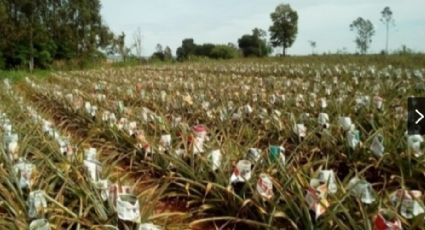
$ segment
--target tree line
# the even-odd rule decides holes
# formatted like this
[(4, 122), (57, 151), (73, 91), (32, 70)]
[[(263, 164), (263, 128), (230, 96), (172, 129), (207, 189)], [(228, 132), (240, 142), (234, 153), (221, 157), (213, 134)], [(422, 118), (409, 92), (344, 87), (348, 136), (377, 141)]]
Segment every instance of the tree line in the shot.
[[(133, 36), (134, 42), (129, 48), (125, 43), (126, 34), (122, 33), (115, 35), (103, 21), (100, 13), (101, 5), (100, 0), (0, 0), (0, 69), (27, 68), (31, 70), (35, 67), (42, 68), (47, 68), (55, 61), (75, 61), (83, 63), (93, 60), (104, 59), (107, 55), (118, 54), (125, 60), (132, 57), (140, 60), (142, 56), (142, 37), (140, 27)], [(291, 47), (296, 39), (298, 31), (298, 13), (288, 4), (279, 4), (270, 15), (272, 23), (267, 32), (259, 28), (255, 28), (249, 33), (243, 35), (238, 39), (237, 44), (230, 43), (226, 44), (196, 44), (193, 38), (184, 39), (181, 45), (176, 51), (176, 59), (180, 61), (187, 60), (193, 57), (204, 57), (216, 59), (229, 59), (239, 57), (262, 57), (269, 56), (276, 47), (282, 48), (282, 56), (287, 55), (287, 49)], [(356, 32), (355, 42), (361, 54), (366, 54), (370, 46), (375, 31), (372, 21), (359, 17), (350, 24), (349, 29)], [(382, 16), (381, 20), (386, 26), (386, 40), (385, 53), (388, 53), (389, 35), (389, 30), (394, 21), (392, 11), (388, 6), (381, 12)], [(154, 53), (151, 58), (163, 61), (174, 60), (171, 49), (158, 44)], [(317, 45), (316, 41), (309, 41), (313, 54)]]
[[(298, 31), (298, 15), (296, 11), (292, 9), (289, 4), (281, 4), (276, 7), (275, 11), (270, 14), (272, 24), (269, 28), (270, 38), (270, 42), (267, 41), (267, 36), (266, 31), (258, 28), (253, 29), (252, 34), (245, 34), (238, 40), (239, 54), (244, 57), (262, 57), (267, 56), (272, 53), (273, 48), (282, 47), (282, 56), (286, 56), (286, 50), (292, 46), (296, 38)], [(349, 25), (350, 30), (356, 32), (356, 37), (354, 41), (360, 54), (366, 54), (372, 41), (372, 38), (375, 34), (374, 24), (369, 20), (359, 17)], [(216, 56), (212, 56), (207, 52), (196, 52), (197, 48), (193, 48), (194, 44), (192, 39), (186, 39), (182, 41), (182, 46), (178, 48), (177, 53), (178, 60), (184, 60), (191, 56), (203, 56), (215, 58), (229, 58), (236, 55)], [(385, 49), (380, 53), (388, 54), (389, 40), (389, 29), (394, 24), (393, 13), (388, 5), (381, 12), (381, 22), (385, 24), (386, 28), (386, 38)], [(309, 43), (312, 49), (313, 55), (318, 42), (310, 40)], [(237, 54), (236, 50), (228, 48), (227, 50), (223, 50), (223, 54), (227, 52)], [(211, 49), (215, 45), (207, 44)], [(233, 48), (234, 46), (229, 46)]]
[(273, 23), (269, 29), (270, 35), (270, 42), (267, 41), (267, 32), (259, 28), (254, 28), (251, 34), (244, 34), (238, 40), (238, 49), (235, 44), (219, 45), (209, 44), (197, 45), (194, 43), (192, 38), (184, 39), (181, 46), (177, 50), (177, 60), (185, 60), (192, 56), (203, 56), (218, 59), (227, 59), (241, 56), (246, 57), (262, 57), (269, 56), (272, 52), (274, 47), (282, 47), (284, 56), (286, 53), (286, 49), (290, 47), (294, 43), (298, 30), (298, 13), (292, 9), (289, 4), (279, 4), (271, 15)]
[(238, 41), (238, 46), (232, 43), (224, 44), (213, 44), (209, 43), (203, 44), (196, 44), (192, 38), (187, 38), (182, 41), (182, 45), (176, 50), (177, 60), (186, 60), (196, 56), (201, 57), (206, 57), (214, 59), (229, 59), (238, 57), (242, 56), (247, 57), (261, 57), (268, 56), (272, 51), (271, 45), (267, 43), (265, 31), (258, 28), (254, 28), (251, 34), (246, 34), (241, 37)]

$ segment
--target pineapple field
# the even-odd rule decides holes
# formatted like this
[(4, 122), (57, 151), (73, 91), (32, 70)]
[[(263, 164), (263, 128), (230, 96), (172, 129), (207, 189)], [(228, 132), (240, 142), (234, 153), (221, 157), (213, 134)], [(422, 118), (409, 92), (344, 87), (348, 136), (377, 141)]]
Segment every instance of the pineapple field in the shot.
[(337, 62), (281, 61), (238, 61), (201, 63), (153, 64), (118, 68), (106, 67), (90, 70), (52, 72), (47, 78), (40, 78), (30, 75), (19, 81), (4, 78), (0, 84), (0, 162), (0, 229), (28, 229), (37, 230), (60, 229), (257, 229), (419, 229), (425, 226), (424, 188), (425, 184), (424, 136), (407, 134), (407, 96), (425, 96), (425, 67), (354, 61)]

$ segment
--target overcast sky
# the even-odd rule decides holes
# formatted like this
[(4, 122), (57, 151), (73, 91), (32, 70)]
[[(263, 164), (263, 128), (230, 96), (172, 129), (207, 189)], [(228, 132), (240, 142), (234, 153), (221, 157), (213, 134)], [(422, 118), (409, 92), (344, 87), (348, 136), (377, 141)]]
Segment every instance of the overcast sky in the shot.
[(390, 50), (399, 49), (403, 44), (412, 49), (425, 52), (425, 0), (289, 0), (283, 1), (271, 0), (134, 0), (101, 0), (102, 6), (102, 14), (105, 21), (115, 33), (125, 32), (127, 36), (126, 40), (127, 44), (133, 43), (133, 34), (139, 26), (143, 35), (143, 55), (148, 56), (154, 52), (156, 44), (161, 43), (163, 47), (168, 46), (173, 50), (173, 54), (184, 38), (193, 38), (197, 44), (206, 43), (219, 43), (226, 44), (230, 42), (237, 44), (238, 38), (257, 27), (267, 30), (271, 24), (270, 14), (279, 3), (289, 3), (293, 9), (297, 11), (299, 16), (298, 33), (296, 40), (293, 45), (288, 51), (289, 54), (308, 54), (312, 52), (308, 41), (313, 40), (317, 42), (317, 53), (346, 49), (350, 52), (357, 51), (354, 42), (355, 34), (349, 28), (349, 24), (359, 16), (372, 21), (376, 31), (370, 51), (377, 52), (385, 48), (385, 26), (380, 22), (381, 12), (386, 5), (391, 7), (395, 21), (395, 26), (390, 29)]

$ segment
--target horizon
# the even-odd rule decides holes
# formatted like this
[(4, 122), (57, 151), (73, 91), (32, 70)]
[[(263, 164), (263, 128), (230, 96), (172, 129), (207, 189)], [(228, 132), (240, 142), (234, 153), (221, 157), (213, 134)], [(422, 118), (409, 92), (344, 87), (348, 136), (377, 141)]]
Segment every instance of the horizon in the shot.
[[(389, 51), (393, 52), (400, 49), (403, 45), (417, 52), (424, 52), (425, 29), (423, 28), (425, 17), (421, 12), (425, 7), (425, 1), (413, 0), (407, 4), (401, 1), (378, 1), (370, 2), (365, 0), (357, 1), (351, 0), (342, 2), (334, 0), (329, 0), (318, 2), (312, 4), (305, 0), (301, 1), (279, 1), (273, 0), (266, 3), (257, 0), (249, 2), (238, 4), (239, 8), (231, 7), (236, 2), (243, 2), (239, 0), (232, 1), (233, 3), (222, 0), (211, 2), (190, 0), (164, 1), (159, 2), (128, 0), (124, 1), (101, 0), (102, 7), (101, 12), (105, 22), (115, 34), (119, 34), (123, 31), (126, 35), (126, 45), (130, 46), (133, 42), (133, 35), (137, 28), (141, 28), (142, 36), (143, 56), (150, 56), (155, 50), (156, 44), (161, 44), (164, 48), (169, 45), (174, 56), (182, 40), (186, 38), (193, 38), (196, 44), (210, 43), (217, 44), (233, 43), (237, 45), (237, 41), (242, 35), (251, 33), (252, 29), (256, 27), (266, 30), (268, 40), (269, 38), (268, 28), (271, 24), (270, 14), (279, 3), (289, 3), (293, 9), (297, 11), (299, 16), (298, 34), (293, 46), (288, 49), (288, 55), (312, 55), (312, 50), (308, 42), (312, 40), (317, 42), (315, 54), (332, 53), (344, 50), (349, 53), (356, 53), (357, 50), (354, 43), (355, 33), (349, 29), (350, 23), (358, 17), (369, 19), (374, 24), (375, 32), (368, 54), (380, 53), (385, 47), (385, 25), (380, 21), (382, 9), (387, 5), (392, 9), (395, 26), (390, 27)], [(273, 54), (280, 53), (281, 49), (275, 48)], [(323, 11), (329, 11), (333, 13), (323, 15)], [(220, 15), (215, 14), (219, 11)]]

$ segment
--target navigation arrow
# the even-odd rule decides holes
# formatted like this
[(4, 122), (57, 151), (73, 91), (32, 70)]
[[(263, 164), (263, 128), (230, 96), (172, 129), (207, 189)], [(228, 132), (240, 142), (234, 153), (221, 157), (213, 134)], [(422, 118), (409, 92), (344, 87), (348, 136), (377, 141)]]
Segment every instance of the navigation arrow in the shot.
[(416, 109), (415, 112), (421, 117), (414, 123), (417, 124), (424, 118), (424, 117), (425, 116)]
[(417, 135), (415, 134), (425, 135), (425, 97), (409, 97), (408, 100), (407, 126), (408, 134), (411, 135)]

